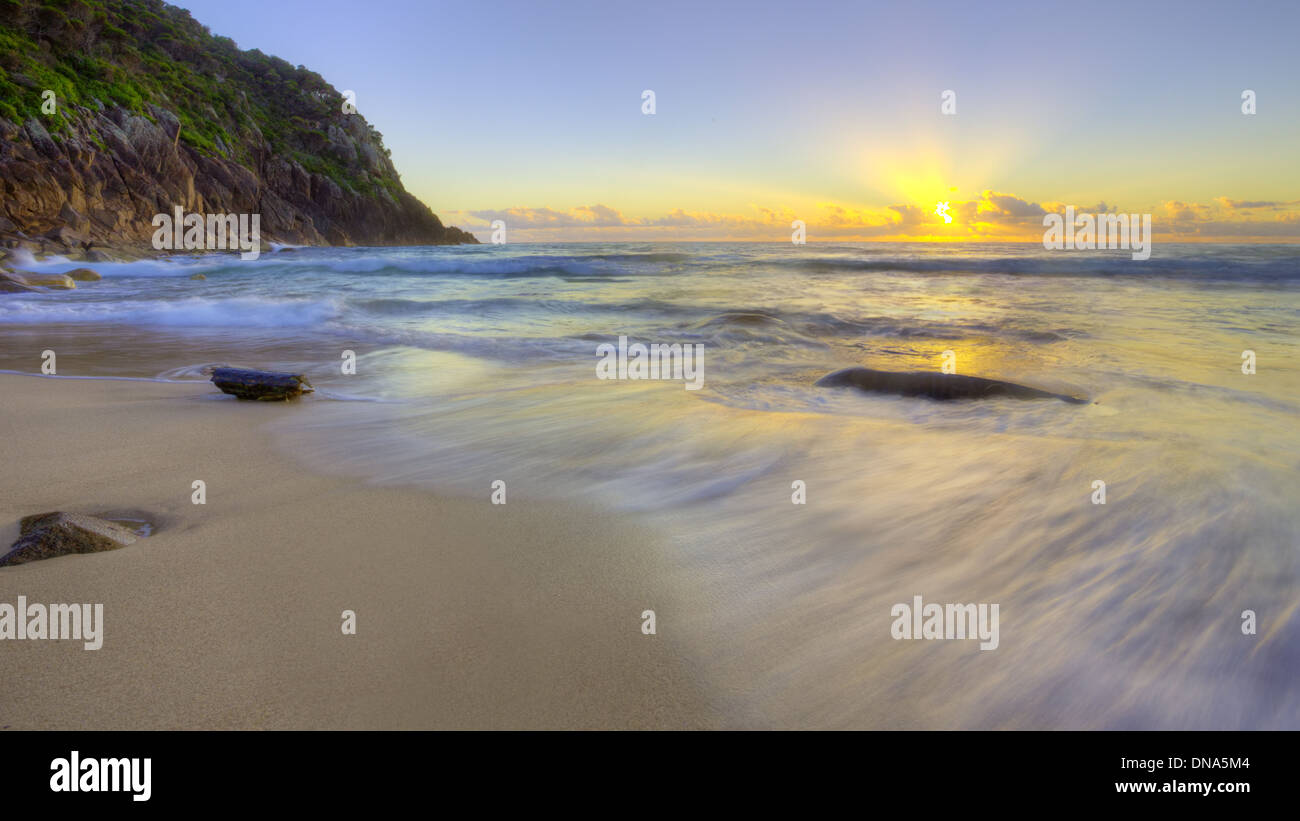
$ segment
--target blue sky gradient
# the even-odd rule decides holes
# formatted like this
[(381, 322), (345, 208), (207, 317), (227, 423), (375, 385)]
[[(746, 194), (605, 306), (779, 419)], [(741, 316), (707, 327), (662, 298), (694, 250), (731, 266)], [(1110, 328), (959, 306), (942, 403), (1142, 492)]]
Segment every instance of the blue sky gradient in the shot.
[[(879, 220), (901, 220), (893, 206), (931, 208), (938, 195), (981, 209), (988, 191), (1038, 203), (1106, 204), (1134, 212), (1196, 206), (1214, 226), (1244, 216), (1227, 201), (1300, 201), (1299, 3), (1050, 3), (498, 2), (487, 3), (187, 0), (180, 4), (214, 32), (317, 71), (338, 88), (356, 90), (359, 111), (382, 132), (406, 186), (449, 222), (481, 228), (493, 214), (512, 213), (524, 229), (568, 213), (579, 225), (538, 227), (538, 238), (578, 238), (597, 203), (617, 213), (624, 234), (666, 230), (646, 224), (675, 213), (723, 219), (707, 237), (781, 224), (787, 214), (807, 214), (810, 226), (835, 209), (869, 229)], [(1247, 87), (1258, 94), (1258, 115), (1243, 116), (1239, 96)], [(957, 116), (940, 115), (940, 92), (957, 91)], [(643, 88), (657, 92), (657, 114), (645, 117), (640, 111)], [(1286, 223), (1287, 205), (1249, 218)]]

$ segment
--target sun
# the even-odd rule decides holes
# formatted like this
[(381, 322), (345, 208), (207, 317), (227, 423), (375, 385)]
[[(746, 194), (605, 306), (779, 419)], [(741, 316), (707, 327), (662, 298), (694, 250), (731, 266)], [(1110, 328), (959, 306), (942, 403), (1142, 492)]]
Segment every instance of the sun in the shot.
[[(953, 223), (952, 205), (957, 188), (941, 152), (936, 147), (923, 142), (906, 148), (878, 146), (866, 152), (863, 161), (865, 182), (895, 203), (915, 207), (936, 223), (936, 229)], [(949, 206), (940, 210), (939, 205)]]

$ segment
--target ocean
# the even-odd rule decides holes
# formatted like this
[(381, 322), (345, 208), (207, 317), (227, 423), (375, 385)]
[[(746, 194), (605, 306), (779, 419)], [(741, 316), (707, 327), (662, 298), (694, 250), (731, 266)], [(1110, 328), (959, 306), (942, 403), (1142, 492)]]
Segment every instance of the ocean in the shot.
[[(230, 254), (89, 265), (105, 277), (68, 292), (0, 295), (0, 370), (40, 373), (45, 350), (56, 352), (58, 377), (202, 380), (214, 364), (304, 372), (318, 390), (290, 412), (267, 415), (284, 458), (378, 484), (414, 485), (490, 503), (494, 482), (504, 482), (508, 499), (572, 501), (634, 517), (662, 536), (681, 596), (657, 614), (659, 626), (693, 649), (689, 665), (741, 727), (1114, 728), (1300, 728), (1300, 342), (1300, 247), (1156, 244), (1150, 261), (1134, 261), (1126, 251), (1072, 252), (1019, 244), (612, 243), (404, 248), (278, 248), (251, 262)], [(997, 378), (1090, 398), (1088, 405), (1006, 399), (946, 402), (815, 387), (817, 378), (844, 366), (935, 372), (948, 360), (958, 373)], [(975, 640), (896, 640), (891, 610), (921, 595), (926, 602), (998, 604), (999, 646), (983, 651)], [(628, 343), (702, 345), (700, 389), (679, 380), (598, 379), (599, 348)], [(17, 267), (58, 273), (83, 264), (53, 260)]]

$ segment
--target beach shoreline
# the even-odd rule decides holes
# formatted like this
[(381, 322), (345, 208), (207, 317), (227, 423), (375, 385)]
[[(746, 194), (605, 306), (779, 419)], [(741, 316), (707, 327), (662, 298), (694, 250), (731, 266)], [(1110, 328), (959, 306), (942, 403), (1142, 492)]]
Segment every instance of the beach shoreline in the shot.
[[(774, 247), (603, 244), (349, 251), (310, 249), (248, 263), (197, 259), (97, 265), (104, 278), (59, 293), (19, 293), (0, 301), (0, 418), (7, 422), (0, 537), (14, 541), (20, 517), (58, 510), (156, 522), (158, 533), (126, 549), (0, 568), (0, 637), (14, 602), (102, 604), (107, 625), (100, 651), (69, 641), (0, 641), (1, 727), (585, 727), (1219, 729), (1295, 726), (1296, 697), (1284, 674), (1299, 656), (1294, 566), (1297, 359), (1294, 257), (1281, 248), (1162, 249), (1151, 261), (1062, 255), (1011, 247), (824, 249), (807, 256)], [(947, 402), (816, 385), (845, 366), (897, 373), (937, 371), (951, 350), (957, 373), (1093, 399), (1090, 405), (986, 399)], [(997, 650), (966, 641), (908, 642), (893, 634), (894, 609), (923, 601), (1000, 608)], [(705, 346), (702, 389), (675, 379), (601, 380), (598, 350), (620, 339)], [(218, 365), (307, 374), (316, 392), (291, 403), (239, 403), (206, 380)], [(342, 611), (357, 612), (357, 636), (341, 634)], [(658, 635), (641, 634), (643, 611), (655, 611)], [(192, 505), (193, 481), (206, 481), (207, 505)], [(491, 504), (496, 482), (507, 484), (508, 505)], [(1244, 632), (1245, 610), (1258, 614), (1258, 633)]]
[[(452, 498), (313, 474), (272, 447), (264, 424), (313, 411), (306, 403), (244, 403), (222, 395), (210, 384), (53, 378), (0, 373), (0, 418), (5, 418), (5, 473), (0, 482), (0, 539), (13, 543), (21, 516), (56, 510), (148, 516), (155, 534), (121, 550), (51, 559), (0, 569), (0, 601), (103, 603), (104, 646), (91, 652), (75, 641), (0, 641), (0, 729), (174, 729), (697, 728), (726, 724), (691, 668), (690, 653), (668, 635), (643, 635), (641, 613), (652, 608), (662, 621), (682, 595), (659, 535), (639, 520), (569, 504), (509, 502)], [(344, 610), (356, 612), (356, 635), (342, 634)], [(193, 504), (193, 481), (205, 481), (206, 505)]]

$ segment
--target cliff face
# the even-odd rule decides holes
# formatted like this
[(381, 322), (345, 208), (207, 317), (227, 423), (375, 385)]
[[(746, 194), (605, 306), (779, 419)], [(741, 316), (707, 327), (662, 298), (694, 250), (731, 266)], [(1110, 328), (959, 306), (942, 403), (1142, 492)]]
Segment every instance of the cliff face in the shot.
[(476, 242), (472, 235), (447, 225), (404, 189), (378, 134), (359, 113), (347, 113), (344, 97), (315, 73), (257, 51), (241, 51), (228, 38), (214, 37), (184, 11), (155, 0), (0, 0), (0, 243), (52, 250), (91, 246), (147, 246), (155, 230), (152, 217), (180, 206), (188, 213), (260, 213), (262, 240), (299, 244), (382, 245)]

